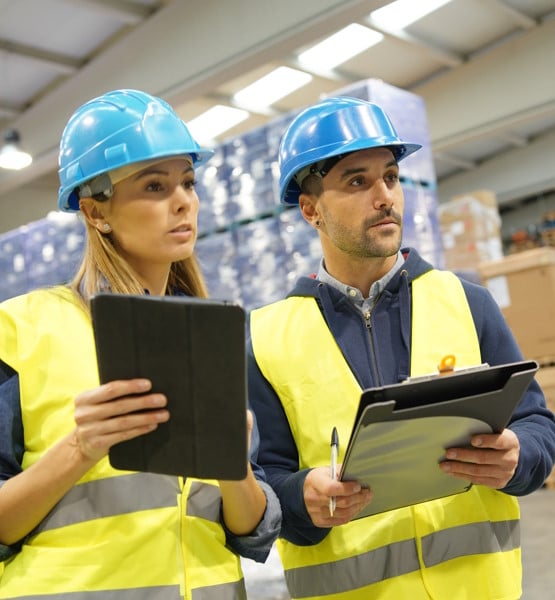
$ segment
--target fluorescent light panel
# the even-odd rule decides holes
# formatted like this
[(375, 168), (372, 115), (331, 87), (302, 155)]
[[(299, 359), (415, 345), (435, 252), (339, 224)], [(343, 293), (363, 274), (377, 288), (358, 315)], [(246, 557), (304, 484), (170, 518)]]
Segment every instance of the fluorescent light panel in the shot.
[(234, 94), (233, 98), (236, 103), (240, 105), (254, 110), (267, 108), (280, 99), (309, 83), (312, 79), (311, 75), (302, 71), (283, 66), (275, 69), (266, 75)]
[(215, 105), (200, 115), (188, 122), (187, 125), (194, 139), (200, 142), (207, 142), (215, 139), (221, 134), (248, 118), (250, 114), (245, 110), (239, 109), (223, 105)]
[(397, 0), (385, 6), (370, 13), (371, 19), (385, 28), (395, 30), (399, 30), (404, 28), (451, 1), (452, 0)]
[(27, 167), (32, 163), (32, 159), (31, 155), (18, 149), (15, 145), (7, 144), (0, 152), (0, 168), (11, 170), (19, 170)]
[(378, 43), (383, 39), (383, 35), (369, 28), (359, 24), (353, 23), (337, 32), (319, 43), (298, 55), (299, 62), (308, 68), (312, 68), (316, 71), (329, 70), (343, 63), (372, 46)]

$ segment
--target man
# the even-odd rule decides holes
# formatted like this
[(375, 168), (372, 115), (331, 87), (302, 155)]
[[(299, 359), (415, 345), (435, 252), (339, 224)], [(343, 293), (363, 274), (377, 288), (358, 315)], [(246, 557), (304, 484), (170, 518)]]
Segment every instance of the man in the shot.
[[(355, 482), (334, 481), (329, 474), (330, 434), (335, 425), (346, 448), (362, 389), (394, 383), (436, 370), (442, 356), (455, 354), (458, 366), (517, 362), (523, 357), (493, 298), (486, 289), (459, 279), (452, 273), (435, 270), (412, 248), (401, 249), (404, 200), (399, 180), (399, 162), (420, 147), (400, 140), (386, 114), (377, 105), (350, 98), (329, 98), (305, 110), (291, 123), (280, 144), (280, 200), (286, 204), (298, 203), (304, 219), (318, 231), (324, 257), (316, 278), (301, 278), (286, 299), (251, 312), (249, 362), (249, 394), (261, 433), (260, 461), (283, 506), (283, 527), (278, 547), (292, 598), (359, 599), (447, 598), (518, 599), (521, 594), (518, 497), (540, 488), (552, 467), (555, 454), (555, 421), (535, 380), (528, 388), (507, 429), (500, 433), (473, 436), (471, 448), (451, 448), (438, 469), (474, 484), (468, 492), (359, 519), (353, 519), (372, 499), (372, 492)], [(330, 499), (335, 497), (335, 510), (330, 510)]]

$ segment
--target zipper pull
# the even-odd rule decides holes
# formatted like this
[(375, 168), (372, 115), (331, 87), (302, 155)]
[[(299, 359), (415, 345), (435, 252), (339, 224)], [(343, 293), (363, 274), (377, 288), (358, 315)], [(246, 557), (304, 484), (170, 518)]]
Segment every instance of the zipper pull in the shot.
[(372, 311), (368, 310), (364, 313), (364, 316), (366, 324), (367, 329), (370, 330), (371, 328), (371, 312)]

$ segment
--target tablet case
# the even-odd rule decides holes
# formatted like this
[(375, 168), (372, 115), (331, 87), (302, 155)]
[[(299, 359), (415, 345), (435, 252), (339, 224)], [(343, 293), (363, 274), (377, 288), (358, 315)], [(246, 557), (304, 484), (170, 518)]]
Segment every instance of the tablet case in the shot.
[(164, 393), (168, 398), (169, 421), (161, 424), (152, 432), (115, 445), (109, 450), (109, 459), (113, 468), (212, 479), (238, 480), (247, 476), (245, 313), (240, 306), (227, 302), (181, 296), (163, 297), (108, 294), (99, 294), (90, 299), (100, 381), (146, 377), (152, 381), (152, 391)]
[(470, 483), (444, 473), (438, 466), (447, 448), (469, 445), (472, 434), (502, 432), (539, 367), (535, 361), (522, 361), (504, 365), (489, 367), (414, 381), (364, 390), (362, 394), (356, 420), (346, 452), (340, 476), (341, 480), (357, 480), (373, 490), (375, 499), (355, 518), (359, 518), (466, 491), (470, 488)]

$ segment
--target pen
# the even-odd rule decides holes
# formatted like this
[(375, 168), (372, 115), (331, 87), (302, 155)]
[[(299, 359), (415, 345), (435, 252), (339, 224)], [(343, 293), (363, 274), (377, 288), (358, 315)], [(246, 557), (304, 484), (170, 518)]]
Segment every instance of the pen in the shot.
[[(330, 476), (334, 481), (337, 477), (337, 457), (339, 445), (338, 433), (336, 427), (333, 427), (331, 439), (331, 459)], [(332, 496), (329, 501), (329, 509), (330, 517), (333, 517), (336, 506), (336, 498)]]

